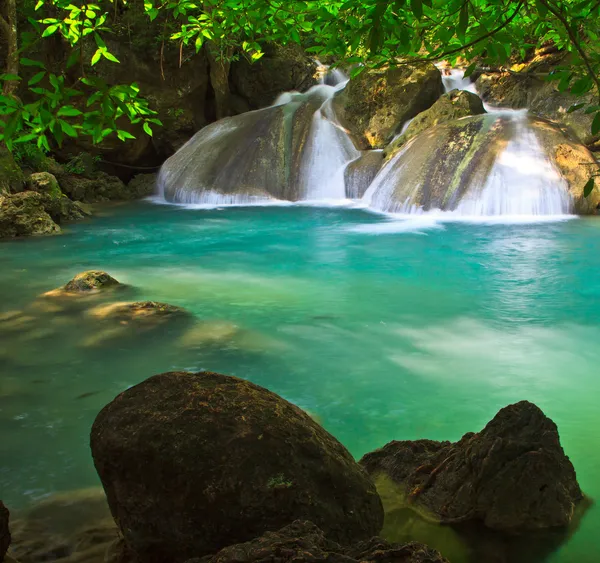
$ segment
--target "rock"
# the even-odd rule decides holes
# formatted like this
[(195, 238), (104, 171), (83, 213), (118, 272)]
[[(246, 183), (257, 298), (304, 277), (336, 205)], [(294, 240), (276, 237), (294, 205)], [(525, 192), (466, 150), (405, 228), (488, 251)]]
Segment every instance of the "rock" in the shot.
[(62, 194), (58, 181), (54, 175), (48, 172), (38, 172), (31, 175), (28, 180), (28, 188), (33, 191), (40, 193), (46, 194), (53, 198), (60, 198)]
[(23, 236), (57, 234), (61, 232), (60, 228), (46, 211), (47, 202), (47, 196), (30, 191), (13, 194), (0, 195), (0, 238), (11, 238)]
[(298, 45), (290, 44), (285, 46), (269, 45), (265, 47), (265, 53), (262, 58), (252, 64), (244, 57), (231, 64), (230, 79), (234, 91), (248, 102), (250, 109), (258, 109), (271, 105), (279, 94), (293, 90), (304, 91), (317, 82), (317, 65), (313, 58), (308, 57)]
[(28, 180), (28, 188), (45, 196), (45, 201), (44, 206), (46, 211), (56, 223), (60, 225), (66, 222), (78, 220), (89, 214), (80, 204), (72, 201), (62, 193), (58, 181), (54, 175), (48, 172), (39, 172), (31, 175)]
[(155, 193), (157, 184), (156, 183), (158, 174), (154, 173), (152, 174), (138, 174), (127, 184), (127, 188), (133, 197), (139, 198), (151, 195)]
[(114, 287), (121, 284), (117, 280), (104, 271), (94, 270), (90, 270), (78, 274), (64, 286), (64, 291), (71, 293), (87, 292), (101, 290)]
[(214, 555), (191, 559), (186, 563), (266, 563), (279, 562), (314, 563), (318, 562), (341, 563), (369, 562), (412, 563), (448, 563), (438, 552), (416, 543), (411, 543), (404, 545), (394, 545), (375, 537), (346, 548), (326, 538), (322, 530), (311, 522), (297, 520), (276, 532), (267, 532), (262, 536), (251, 541), (227, 547)]
[(101, 488), (93, 488), (54, 494), (38, 502), (21, 514), (17, 514), (13, 524), (13, 541), (10, 553), (21, 563), (30, 563), (56, 560), (66, 563), (103, 563), (105, 554), (108, 548), (118, 537), (118, 532), (107, 505), (105, 495)]
[(348, 164), (344, 171), (344, 179), (346, 190), (346, 197), (353, 199), (360, 199), (364, 194), (371, 183), (379, 171), (383, 162), (383, 152), (379, 150), (366, 151), (358, 158)]
[(207, 555), (234, 543), (248, 541), (267, 531), (276, 530), (300, 518), (310, 518), (334, 540), (346, 543), (371, 536), (379, 531), (383, 522), (381, 502), (372, 483), (343, 446), (300, 409), (269, 391), (247, 381), (210, 372), (200, 373), (173, 372), (155, 376), (125, 391), (99, 413), (91, 431), (91, 447), (95, 465), (104, 486), (113, 515), (123, 533), (126, 545), (146, 563), (169, 561), (176, 563)]
[(477, 95), (471, 92), (459, 90), (453, 90), (441, 96), (429, 109), (428, 109), (417, 115), (410, 124), (405, 132), (386, 147), (384, 153), (387, 158), (391, 157), (403, 145), (409, 140), (429, 128), (438, 124), (473, 115), (478, 115), (486, 113), (481, 100)]
[(64, 193), (73, 200), (91, 203), (112, 200), (128, 200), (135, 199), (138, 195), (129, 191), (126, 186), (120, 179), (115, 176), (111, 176), (102, 172), (97, 172), (94, 178), (87, 178), (83, 176), (75, 174), (66, 174), (60, 177), (60, 185)]
[(379, 450), (366, 455), (360, 462), (371, 475), (385, 474), (402, 487), (409, 504), (425, 518), (449, 525), (479, 520), (488, 528), (513, 533), (521, 533), (568, 526), (573, 518), (576, 506), (583, 498), (573, 466), (561, 447), (557, 427), (536, 405), (523, 401), (501, 409), (491, 422), (479, 433), (469, 433), (456, 443), (425, 440), (391, 442)]
[(186, 316), (187, 312), (182, 308), (163, 303), (150, 301), (143, 301), (139, 302), (120, 302), (97, 306), (89, 310), (90, 315), (98, 319), (105, 319), (118, 321), (121, 324), (132, 322), (140, 324), (156, 324), (175, 316)]
[(333, 103), (334, 109), (339, 120), (353, 135), (356, 144), (360, 149), (384, 148), (401, 128), (404, 122), (432, 106), (443, 93), (443, 86), (439, 70), (431, 64), (403, 65), (398, 67), (381, 70), (366, 70), (357, 77), (351, 80), (345, 88), (336, 94)]
[[(574, 212), (583, 214), (594, 213), (600, 202), (600, 181), (587, 199), (583, 194), (584, 181), (596, 168), (592, 154), (579, 143), (566, 135), (555, 125), (547, 121), (529, 117), (522, 120), (501, 114), (485, 114), (438, 124), (410, 140), (385, 163), (375, 180), (377, 184), (370, 196), (370, 206), (388, 212), (406, 212), (414, 207), (425, 210), (438, 209), (467, 214), (490, 214), (499, 212), (499, 203), (490, 196), (485, 199), (481, 197), (492, 171), (506, 182), (518, 182), (507, 168), (496, 165), (509, 142), (523, 142), (524, 136), (529, 144), (538, 143), (541, 155), (537, 164), (541, 175), (534, 180), (550, 193), (548, 200), (554, 204), (554, 213)], [(532, 182), (517, 166), (517, 174), (521, 174), (522, 181)], [(504, 213), (514, 198), (502, 201)], [(570, 148), (567, 155), (564, 148), (557, 152), (559, 144)], [(478, 207), (485, 202), (485, 210)], [(543, 162), (544, 156), (551, 164)], [(518, 213), (524, 213), (520, 207)]]
[(8, 510), (0, 500), (0, 561), (3, 561), (6, 553), (10, 545), (11, 541), (11, 536), (9, 528), (9, 517), (10, 515)]
[(11, 153), (0, 147), (0, 197), (2, 194), (20, 192), (24, 187), (25, 181), (24, 175), (21, 169), (16, 163)]

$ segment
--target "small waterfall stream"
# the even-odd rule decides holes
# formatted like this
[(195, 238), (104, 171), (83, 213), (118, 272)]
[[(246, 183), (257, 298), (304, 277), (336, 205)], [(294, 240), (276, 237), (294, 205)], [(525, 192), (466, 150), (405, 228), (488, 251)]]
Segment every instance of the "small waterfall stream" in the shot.
[[(340, 69), (329, 70), (323, 64), (320, 83), (304, 93), (290, 92), (280, 95), (272, 106), (225, 119), (205, 127), (164, 164), (159, 177), (160, 194), (168, 201), (212, 205), (265, 203), (274, 200), (327, 202), (354, 199), (362, 204), (383, 212), (413, 214), (446, 212), (455, 216), (558, 215), (570, 213), (572, 206), (568, 186), (538, 138), (537, 131), (544, 123), (530, 119), (526, 111), (497, 108), (484, 104), (487, 114), (443, 123), (427, 130), (409, 141), (381, 167), (382, 153), (357, 150), (349, 134), (339, 122), (333, 109), (332, 99), (346, 84), (348, 79)], [(476, 93), (475, 85), (459, 70), (440, 67), (446, 93), (457, 88)], [(398, 138), (410, 125), (410, 120), (404, 123)]]

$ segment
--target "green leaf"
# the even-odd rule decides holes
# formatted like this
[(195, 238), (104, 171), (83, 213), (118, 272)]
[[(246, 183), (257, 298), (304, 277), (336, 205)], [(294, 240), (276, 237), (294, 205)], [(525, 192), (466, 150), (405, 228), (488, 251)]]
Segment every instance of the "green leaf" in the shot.
[(46, 74), (46, 71), (40, 71), (31, 78), (28, 83), (29, 86), (32, 86), (38, 83), (43, 79)]
[(102, 51), (102, 55), (107, 59), (110, 61), (117, 63), (121, 63), (120, 62), (114, 55), (107, 51)]
[(600, 111), (598, 112), (597, 112), (592, 123), (591, 130), (593, 135), (599, 134), (600, 130)]
[(100, 60), (102, 56), (102, 51), (100, 47), (95, 53), (92, 58), (91, 61), (91, 65), (93, 66)]
[(594, 177), (590, 177), (583, 189), (583, 196), (586, 198), (591, 194), (595, 186), (595, 182)]
[(126, 131), (122, 130), (117, 130), (117, 134), (119, 139), (123, 141), (124, 141), (128, 139), (135, 139), (135, 137), (133, 135)]
[(38, 0), (35, 7), (35, 11), (38, 11), (44, 4), (44, 0)]
[(43, 63), (39, 61), (32, 60), (27, 58), (21, 58), (20, 60), (20, 64), (27, 67), (33, 67), (33, 66), (45, 69), (45, 67)]
[(600, 110), (600, 105), (593, 105), (587, 108), (586, 109), (584, 113), (586, 114), (590, 114)]
[(579, 79), (572, 85), (570, 90), (573, 95), (579, 95), (584, 93), (588, 91), (592, 88), (593, 84), (591, 77), (586, 76)]
[(71, 125), (67, 122), (63, 120), (59, 120), (60, 126), (63, 132), (69, 136), (74, 138), (78, 136), (76, 129)]
[(460, 11), (459, 23), (458, 28), (458, 34), (462, 37), (464, 37), (468, 24), (469, 19), (468, 6), (468, 2), (465, 1)]
[(535, 5), (538, 12), (541, 18), (545, 18), (547, 14), (548, 10), (546, 6), (539, 0), (535, 0)]
[(146, 121), (143, 126), (143, 130), (150, 136), (152, 137), (153, 136), (153, 132), (149, 124)]
[(7, 81), (20, 81), (21, 79), (18, 75), (10, 74), (1, 74), (0, 76), (0, 80)]
[(421, 19), (421, 18), (423, 14), (422, 1), (420, 0), (410, 0), (411, 9), (413, 13), (417, 19)]
[(98, 33), (95, 33), (94, 36), (95, 41), (99, 49), (107, 49), (106, 43), (104, 41)]
[(64, 106), (58, 111), (57, 116), (72, 117), (82, 115), (82, 112), (76, 108), (72, 106)]
[(477, 63), (471, 63), (467, 68), (464, 73), (464, 78), (466, 78), (470, 77), (477, 67)]
[(58, 25), (49, 25), (44, 31), (42, 35), (43, 38), (53, 35), (57, 30), (58, 29)]
[(585, 103), (579, 103), (571, 105), (567, 111), (567, 113), (571, 113), (578, 110), (579, 109), (586, 105)]

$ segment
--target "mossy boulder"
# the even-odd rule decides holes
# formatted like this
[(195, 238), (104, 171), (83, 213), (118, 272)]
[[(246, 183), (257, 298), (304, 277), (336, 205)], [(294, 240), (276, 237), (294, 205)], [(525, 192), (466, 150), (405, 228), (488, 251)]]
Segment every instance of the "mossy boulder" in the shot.
[(81, 205), (71, 200), (65, 195), (61, 191), (58, 181), (54, 175), (48, 172), (33, 173), (28, 179), (27, 184), (28, 189), (44, 195), (44, 208), (54, 222), (60, 225), (67, 222), (79, 220), (89, 214)]
[(276, 45), (269, 45), (265, 47), (265, 53), (262, 58), (253, 63), (242, 57), (239, 61), (231, 63), (230, 78), (233, 91), (248, 102), (250, 109), (258, 109), (271, 105), (279, 94), (293, 90), (304, 91), (317, 82), (317, 63), (305, 53), (302, 48), (294, 44), (284, 46)]
[(372, 476), (383, 474), (402, 487), (402, 496), (411, 507), (427, 519), (444, 524), (459, 524), (476, 521), (494, 530), (519, 534), (568, 526), (573, 518), (576, 506), (583, 498), (573, 466), (561, 447), (557, 427), (537, 406), (524, 400), (501, 409), (481, 432), (468, 432), (456, 443), (420, 439), (415, 441), (394, 441), (362, 458), (361, 463)]
[(46, 210), (48, 203), (47, 195), (31, 191), (27, 191), (14, 194), (8, 194), (0, 195), (0, 238), (11, 238), (24, 236), (58, 234), (61, 230)]
[(249, 541), (268, 531), (275, 531), (297, 519), (311, 519), (332, 539), (346, 544), (378, 534), (383, 522), (383, 509), (373, 484), (344, 447), (304, 412), (270, 391), (244, 380), (210, 372), (198, 373), (173, 372), (154, 376), (120, 394), (99, 413), (92, 427), (91, 448), (95, 466), (104, 486), (112, 513), (123, 534), (126, 546), (141, 560), (150, 563), (169, 561), (176, 563), (213, 553), (233, 543)]
[(11, 536), (9, 528), (9, 512), (5, 505), (0, 500), (0, 561), (3, 561), (6, 553), (10, 545), (11, 541)]
[(157, 188), (157, 173), (152, 173), (150, 174), (139, 174), (132, 178), (127, 185), (127, 190), (133, 196), (131, 197), (139, 198), (151, 195), (155, 193)]
[(118, 281), (107, 273), (103, 271), (95, 270), (90, 270), (78, 274), (64, 286), (64, 290), (71, 293), (76, 293), (93, 291), (97, 291), (109, 288), (113, 288), (118, 285), (120, 285)]
[(57, 179), (54, 175), (48, 172), (38, 172), (31, 175), (28, 179), (27, 183), (30, 190), (45, 194), (53, 198), (59, 198), (63, 195)]
[(350, 81), (346, 87), (335, 95), (333, 105), (338, 119), (351, 133), (357, 146), (362, 149), (379, 148), (386, 146), (399, 131), (404, 122), (430, 107), (443, 94), (443, 86), (440, 71), (433, 64), (420, 64), (418, 65), (406, 65), (380, 70), (366, 70)]
[(387, 146), (384, 152), (387, 159), (391, 156), (403, 145), (409, 140), (429, 128), (438, 124), (473, 115), (478, 115), (486, 113), (481, 100), (477, 95), (471, 92), (459, 90), (454, 90), (443, 95), (428, 109), (422, 112), (415, 117), (403, 134)]
[(113, 320), (117, 321), (121, 324), (132, 322), (141, 324), (148, 323), (152, 324), (159, 323), (171, 317), (178, 316), (187, 315), (186, 311), (179, 307), (164, 303), (151, 301), (142, 301), (138, 302), (119, 302), (102, 305), (92, 308), (88, 313), (95, 318), (105, 320)]
[(87, 203), (99, 202), (113, 200), (126, 200), (137, 199), (138, 195), (129, 191), (124, 183), (118, 177), (109, 175), (102, 172), (98, 172), (92, 177), (86, 177), (82, 175), (72, 174), (66, 174), (58, 179), (62, 190), (70, 199)]

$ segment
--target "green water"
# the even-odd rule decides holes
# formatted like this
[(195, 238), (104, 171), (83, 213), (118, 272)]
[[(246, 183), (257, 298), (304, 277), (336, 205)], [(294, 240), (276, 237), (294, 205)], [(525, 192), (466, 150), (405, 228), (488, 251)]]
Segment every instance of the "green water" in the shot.
[[(575, 465), (582, 488), (591, 498), (600, 498), (600, 378), (598, 374), (600, 331), (600, 222), (592, 219), (540, 224), (493, 225), (457, 223), (393, 232), (383, 218), (358, 210), (287, 207), (195, 210), (141, 203), (108, 209), (93, 219), (70, 227), (64, 236), (0, 244), (0, 314), (24, 309), (23, 326), (6, 321), (0, 339), (0, 497), (11, 507), (19, 507), (52, 492), (97, 484), (88, 447), (88, 431), (97, 411), (121, 391), (151, 375), (172, 369), (208, 369), (247, 378), (276, 392), (314, 414), (357, 457), (393, 439), (457, 439), (465, 432), (479, 430), (502, 406), (525, 398), (538, 404), (559, 426), (563, 446)], [(93, 268), (103, 269), (131, 287), (118, 294), (118, 299), (153, 299), (185, 307), (198, 318), (201, 332), (219, 331), (223, 338), (212, 343), (186, 344), (181, 327), (164, 328), (153, 334), (126, 334), (105, 342), (94, 340), (99, 331), (96, 320), (80, 310), (44, 314), (30, 306), (38, 295), (68, 281), (76, 272)], [(573, 538), (549, 559), (555, 563), (600, 561), (600, 509), (591, 507)]]

